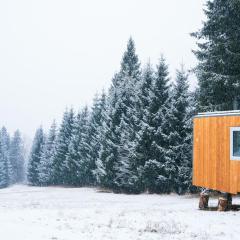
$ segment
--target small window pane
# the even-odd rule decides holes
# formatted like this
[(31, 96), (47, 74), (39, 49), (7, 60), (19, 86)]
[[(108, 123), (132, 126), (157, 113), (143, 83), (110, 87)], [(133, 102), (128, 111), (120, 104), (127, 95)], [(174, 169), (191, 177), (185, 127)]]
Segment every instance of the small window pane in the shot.
[(240, 131), (233, 131), (233, 156), (236, 157), (240, 157)]

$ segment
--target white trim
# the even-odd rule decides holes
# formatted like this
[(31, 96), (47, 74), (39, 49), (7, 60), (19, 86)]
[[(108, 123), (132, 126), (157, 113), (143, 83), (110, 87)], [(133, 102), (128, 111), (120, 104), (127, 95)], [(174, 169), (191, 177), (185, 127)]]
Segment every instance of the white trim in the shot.
[(221, 111), (209, 112), (205, 112), (199, 113), (194, 117), (198, 118), (203, 117), (220, 116), (239, 116), (240, 114), (240, 110), (233, 110), (229, 111)]
[(240, 127), (230, 127), (230, 160), (240, 160), (240, 156), (233, 156), (233, 132), (236, 131), (240, 131)]

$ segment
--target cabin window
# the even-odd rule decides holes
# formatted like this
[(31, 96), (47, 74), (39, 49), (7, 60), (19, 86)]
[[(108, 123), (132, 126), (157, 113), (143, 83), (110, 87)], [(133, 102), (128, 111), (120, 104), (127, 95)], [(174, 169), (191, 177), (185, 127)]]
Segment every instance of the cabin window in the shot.
[(233, 160), (240, 160), (240, 127), (231, 127), (230, 130), (230, 159)]

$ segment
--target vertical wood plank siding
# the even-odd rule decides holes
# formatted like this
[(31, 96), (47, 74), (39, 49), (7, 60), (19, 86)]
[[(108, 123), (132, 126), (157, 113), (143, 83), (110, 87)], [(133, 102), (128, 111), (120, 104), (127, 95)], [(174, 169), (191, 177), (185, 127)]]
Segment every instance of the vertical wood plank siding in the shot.
[(240, 190), (240, 161), (234, 160), (230, 160), (230, 127), (240, 127), (240, 116), (211, 116), (209, 117), (198, 117), (194, 118), (194, 131), (193, 168), (193, 185), (208, 188), (215, 190), (237, 194)]

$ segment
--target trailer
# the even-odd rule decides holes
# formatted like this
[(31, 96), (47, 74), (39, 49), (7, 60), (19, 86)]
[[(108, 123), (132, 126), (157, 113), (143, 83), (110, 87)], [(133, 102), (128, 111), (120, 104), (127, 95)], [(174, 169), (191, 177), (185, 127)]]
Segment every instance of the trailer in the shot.
[(231, 202), (231, 195), (236, 194), (240, 192), (240, 113), (239, 109), (234, 111), (208, 112), (204, 113), (200, 113), (194, 117), (193, 121), (194, 125), (193, 130), (193, 185), (204, 188), (205, 190), (201, 195), (199, 208), (207, 208), (208, 197), (207, 190), (215, 190), (223, 193), (226, 198), (222, 197), (219, 201), (220, 206), (222, 201), (229, 209)]

